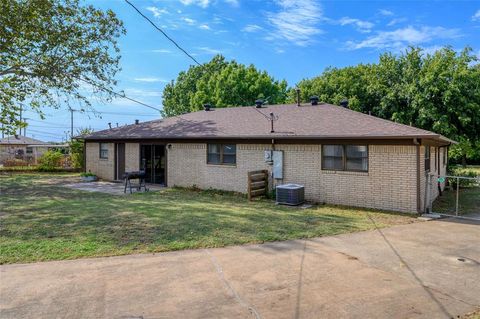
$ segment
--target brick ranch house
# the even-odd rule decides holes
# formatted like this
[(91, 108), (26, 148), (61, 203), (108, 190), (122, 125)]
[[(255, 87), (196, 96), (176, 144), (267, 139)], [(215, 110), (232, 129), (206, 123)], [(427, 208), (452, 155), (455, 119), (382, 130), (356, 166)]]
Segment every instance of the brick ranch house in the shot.
[(10, 136), (0, 139), (0, 164), (4, 164), (5, 161), (17, 159), (24, 160), (33, 164), (36, 164), (38, 159), (42, 154), (48, 150), (48, 143), (38, 140), (24, 136), (14, 135), (16, 136)]
[[(305, 185), (305, 198), (310, 201), (415, 213), (424, 211), (426, 178), (428, 172), (444, 175), (446, 171), (448, 146), (454, 141), (432, 132), (378, 118), (335, 105), (314, 102), (310, 104), (299, 104), (249, 107), (213, 108), (168, 118), (99, 131), (85, 137), (85, 168), (106, 180), (120, 180), (124, 172), (139, 170), (142, 162), (146, 164), (147, 182), (175, 186), (209, 188), (241, 192), (247, 192), (247, 172), (266, 168), (270, 173), (277, 164), (280, 168), (271, 179), (271, 184), (296, 183)], [(274, 165), (268, 160), (268, 154), (273, 151), (281, 151), (281, 162)], [(436, 197), (444, 184), (432, 188), (432, 198)]]

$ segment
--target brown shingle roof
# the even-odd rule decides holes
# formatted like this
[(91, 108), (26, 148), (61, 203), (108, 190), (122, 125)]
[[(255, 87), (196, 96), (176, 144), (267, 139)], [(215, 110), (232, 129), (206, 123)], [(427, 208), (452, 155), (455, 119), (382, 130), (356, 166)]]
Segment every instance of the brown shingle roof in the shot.
[[(265, 106), (258, 110), (253, 107), (237, 107), (213, 109), (209, 111), (199, 111), (178, 116), (94, 132), (85, 139), (149, 139), (153, 138), (164, 139), (230, 138), (241, 139), (246, 138), (253, 139), (288, 138), (306, 138), (310, 139), (347, 138), (379, 139), (392, 138), (429, 138), (450, 141), (436, 133), (378, 118), (338, 106), (329, 104), (321, 104), (317, 105), (303, 104), (299, 107), (294, 104)], [(272, 111), (277, 119), (274, 123), (275, 133), (270, 133), (271, 124), (268, 118)]]

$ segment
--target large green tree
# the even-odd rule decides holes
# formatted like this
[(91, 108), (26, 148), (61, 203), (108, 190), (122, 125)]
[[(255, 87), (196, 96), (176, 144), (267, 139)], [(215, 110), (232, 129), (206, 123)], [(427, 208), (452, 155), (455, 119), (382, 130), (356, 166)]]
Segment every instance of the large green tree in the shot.
[(163, 116), (172, 116), (201, 109), (204, 104), (208, 103), (216, 107), (240, 106), (253, 105), (256, 99), (262, 98), (270, 104), (282, 103), (286, 100), (287, 86), (286, 80), (280, 81), (276, 80), (264, 71), (259, 71), (252, 65), (246, 66), (235, 61), (226, 61), (223, 56), (217, 55), (211, 61), (200, 66), (192, 66), (185, 72), (180, 72), (176, 80), (166, 85), (163, 94)]
[[(341, 68), (330, 68), (318, 77), (303, 80), (298, 83), (303, 101), (308, 101), (309, 96), (318, 95), (322, 101), (337, 104), (343, 99), (348, 99), (350, 108), (401, 123), (415, 126), (436, 132), (460, 142), (453, 150), (451, 154), (464, 160), (468, 157), (475, 159), (480, 139), (480, 68), (476, 57), (468, 47), (458, 53), (448, 46), (428, 55), (422, 49), (413, 47), (398, 55), (387, 53), (381, 55), (378, 63)], [(289, 93), (289, 99), (293, 101), (295, 94), (292, 89)]]
[(122, 23), (111, 10), (99, 10), (90, 5), (82, 5), (79, 0), (1, 0), (0, 5), (0, 117), (1, 129), (8, 133), (13, 133), (15, 129), (26, 125), (20, 118), (21, 110), (29, 109), (37, 112), (43, 117), (42, 109), (47, 106), (56, 108), (74, 103), (75, 108), (91, 108), (90, 100), (93, 97), (108, 100), (113, 96), (107, 91), (112, 89), (116, 83), (114, 78), (119, 69), (120, 54), (117, 40), (125, 31)]

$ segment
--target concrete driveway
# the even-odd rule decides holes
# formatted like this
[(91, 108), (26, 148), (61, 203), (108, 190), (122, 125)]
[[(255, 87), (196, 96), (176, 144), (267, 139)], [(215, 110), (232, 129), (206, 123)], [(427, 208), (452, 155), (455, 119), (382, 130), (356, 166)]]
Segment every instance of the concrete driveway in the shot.
[(421, 318), (450, 318), (474, 310), (480, 303), (480, 222), (449, 219), (393, 227), (386, 229), (316, 239), (202, 250), (195, 250), (156, 254), (40, 263), (23, 265), (6, 265), (1, 267), (0, 318)]

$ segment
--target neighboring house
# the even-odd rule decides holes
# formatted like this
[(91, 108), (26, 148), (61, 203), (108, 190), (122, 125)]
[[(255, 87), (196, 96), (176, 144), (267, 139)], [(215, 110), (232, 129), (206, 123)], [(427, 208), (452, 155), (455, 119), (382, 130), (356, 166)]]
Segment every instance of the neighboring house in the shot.
[(61, 145), (51, 144), (35, 139), (24, 136), (20, 136), (16, 135), (0, 139), (0, 164), (2, 164), (7, 160), (18, 159), (26, 161), (32, 164), (36, 164), (38, 160), (47, 150), (57, 148), (65, 148), (69, 145)]
[[(406, 212), (424, 212), (426, 171), (445, 175), (447, 162), (447, 147), (454, 142), (436, 133), (382, 119), (330, 104), (311, 104), (280, 105), (257, 107), (238, 107), (211, 109), (153, 121), (100, 131), (86, 136), (86, 169), (107, 180), (120, 180), (125, 171), (138, 170), (144, 160), (147, 173), (147, 182), (163, 184), (169, 186), (193, 186), (243, 192), (247, 192), (247, 172), (262, 169), (274, 170), (277, 175), (272, 178), (273, 184), (296, 183), (304, 185), (306, 199), (312, 201)], [(271, 150), (282, 151), (273, 166), (269, 154)], [(437, 197), (438, 188), (436, 184), (432, 189), (432, 196)]]

